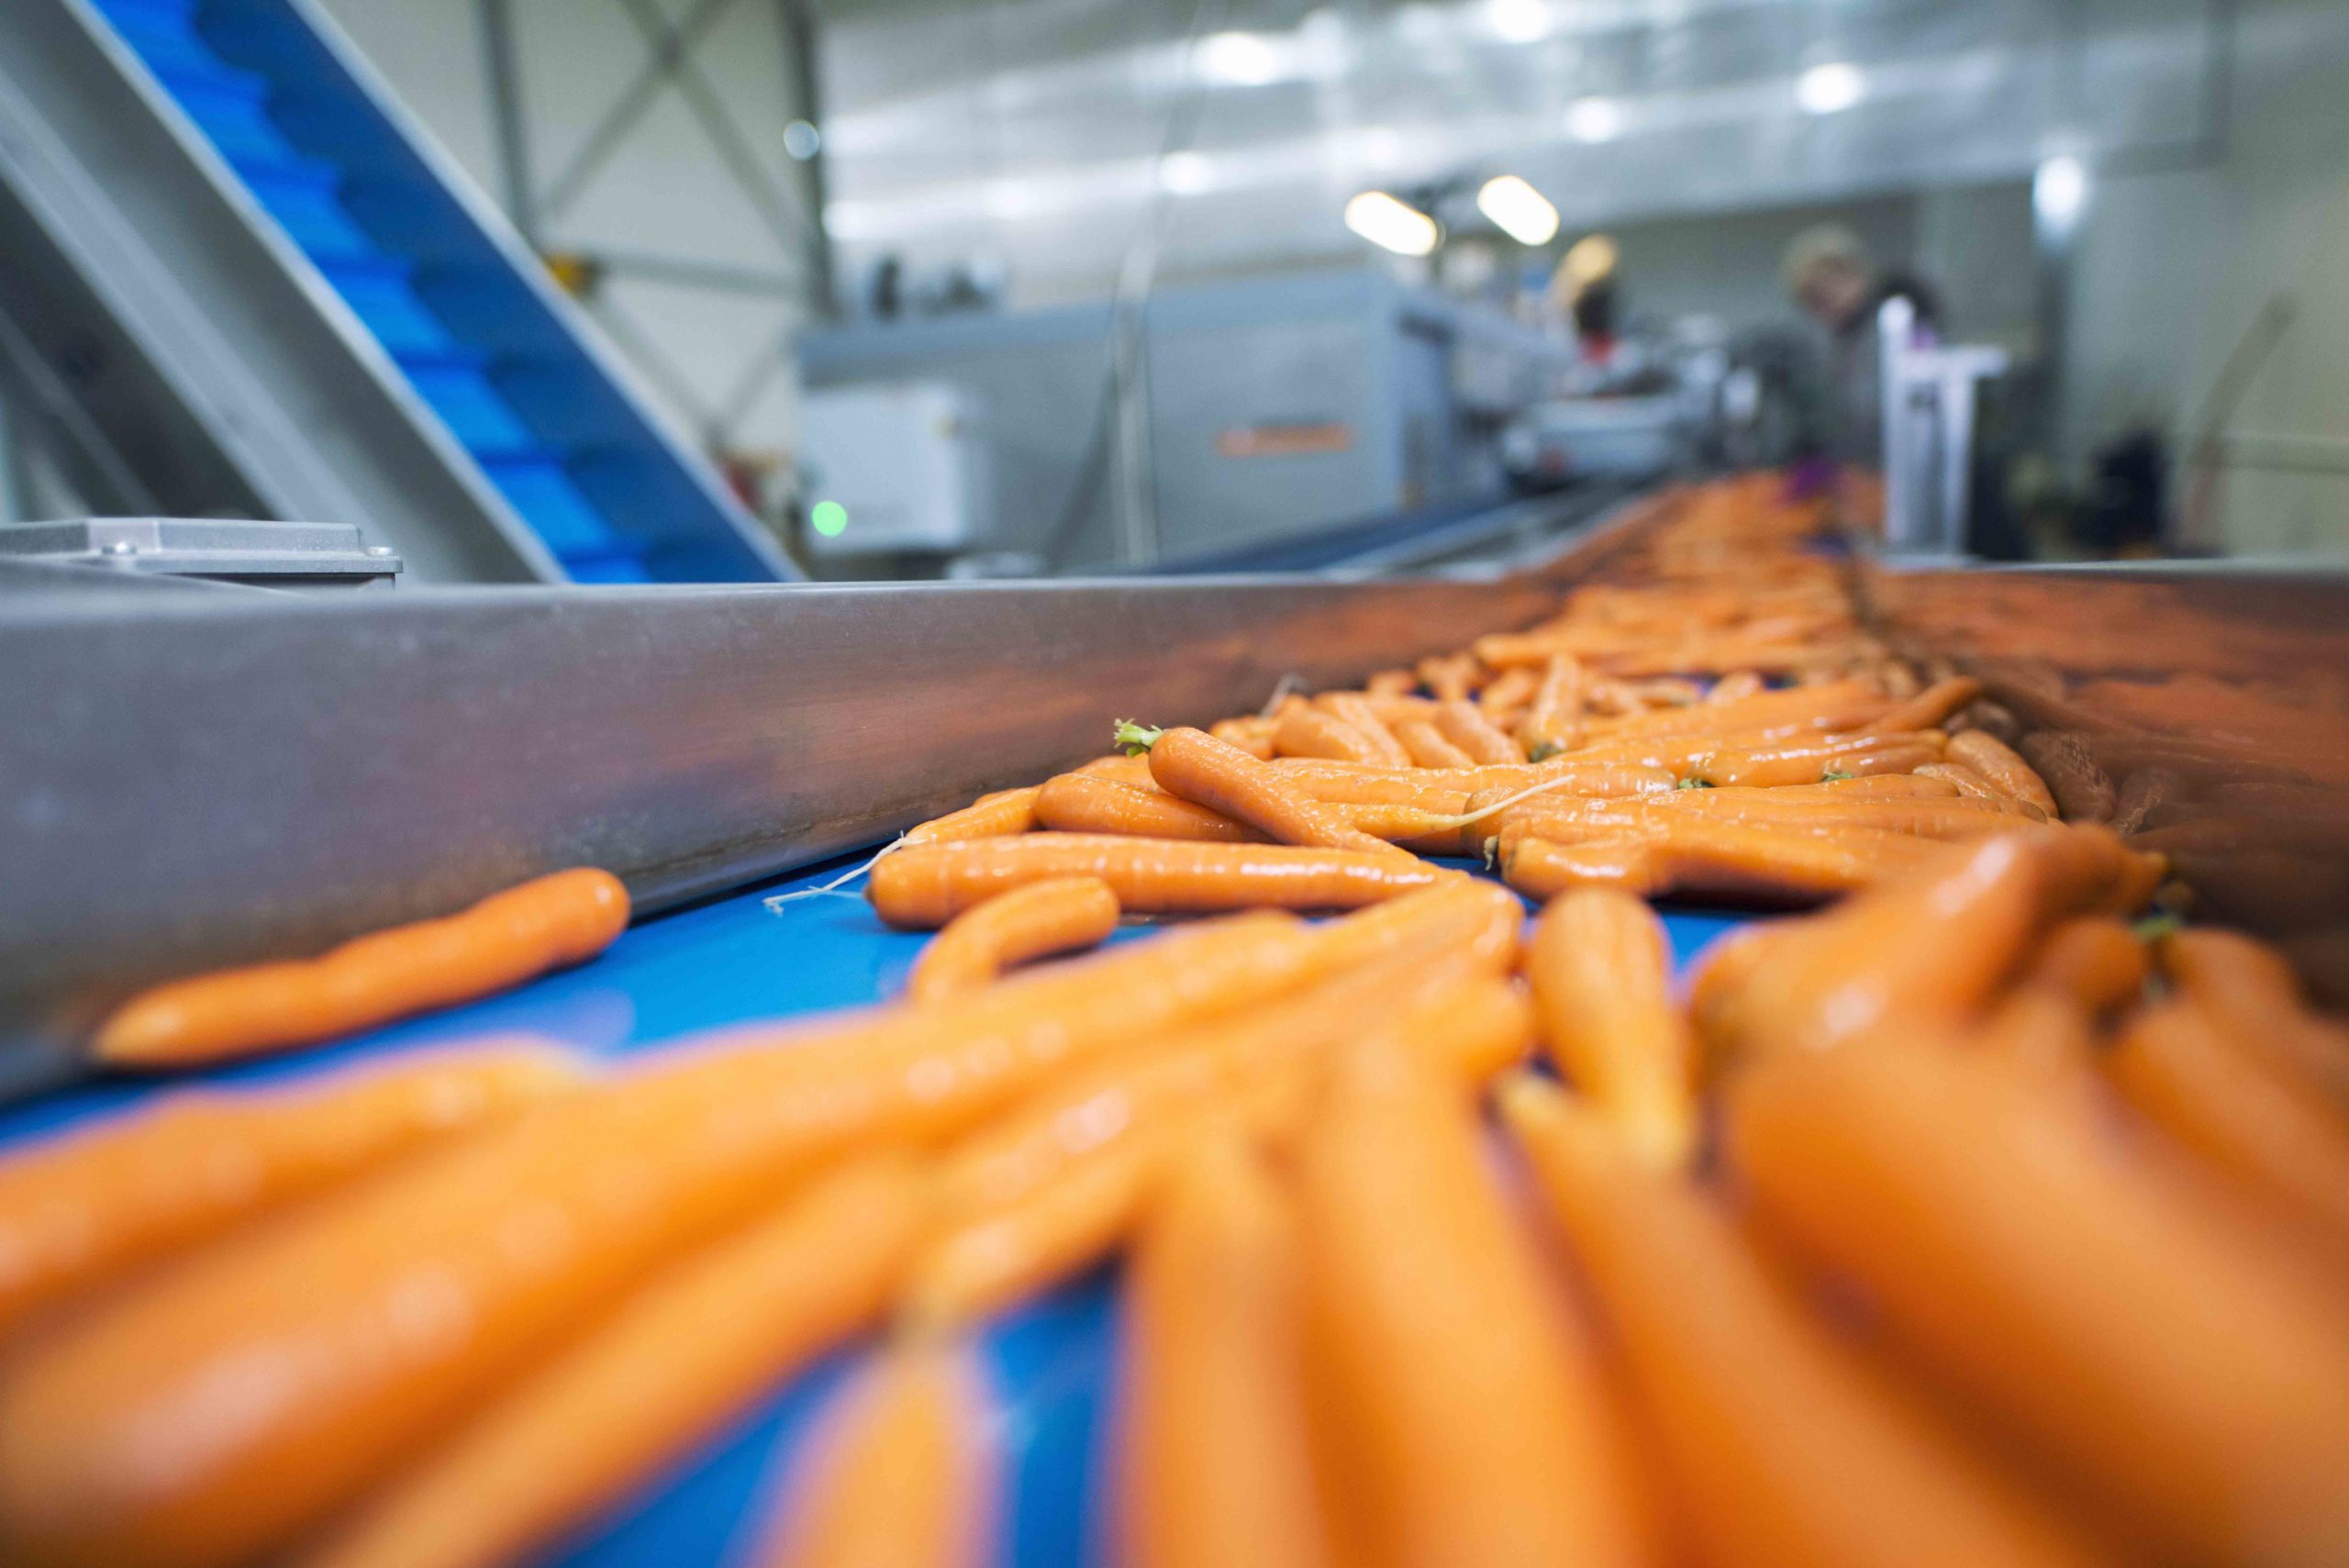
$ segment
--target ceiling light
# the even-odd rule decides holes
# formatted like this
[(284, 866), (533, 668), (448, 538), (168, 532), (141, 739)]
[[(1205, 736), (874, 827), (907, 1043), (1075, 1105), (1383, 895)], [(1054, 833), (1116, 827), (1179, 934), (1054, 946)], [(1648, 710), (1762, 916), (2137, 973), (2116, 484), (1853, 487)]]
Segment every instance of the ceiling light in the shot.
[(1200, 73), (1209, 81), (1231, 85), (1261, 86), (1277, 80), (1280, 74), (1279, 61), (1271, 44), (1260, 35), (1245, 32), (1223, 32), (1208, 37), (1199, 42), (1196, 58)]
[(1500, 39), (1516, 43), (1531, 43), (1546, 36), (1550, 29), (1550, 17), (1545, 0), (1486, 0), (1485, 10), (1488, 26)]
[(1864, 77), (1858, 67), (1847, 62), (1837, 61), (1817, 65), (1806, 70), (1797, 81), (1796, 98), (1802, 110), (1816, 115), (1829, 115), (1849, 109), (1859, 102), (1864, 93)]
[(1208, 157), (1196, 151), (1179, 150), (1165, 155), (1158, 162), (1157, 178), (1160, 188), (1175, 195), (1196, 195), (1208, 189), (1212, 182), (1212, 167)]
[(1529, 183), (1513, 173), (1490, 179), (1480, 188), (1476, 200), (1479, 210), (1514, 239), (1528, 246), (1538, 246), (1553, 238), (1559, 228), (1559, 215), (1554, 206)]
[(1600, 97), (1580, 99), (1569, 106), (1566, 117), (1567, 130), (1575, 140), (1593, 144), (1609, 141), (1620, 133), (1622, 115), (1620, 107), (1610, 100)]
[(2066, 154), (2060, 154), (2043, 161), (2035, 172), (2032, 188), (2033, 208), (2043, 225), (2057, 231), (2070, 228), (2085, 206), (2089, 183), (2087, 169), (2078, 158)]
[(1364, 191), (1350, 199), (1343, 212), (1346, 226), (1363, 239), (1396, 253), (1409, 256), (1426, 256), (1435, 249), (1441, 233), (1432, 217), (1384, 191)]

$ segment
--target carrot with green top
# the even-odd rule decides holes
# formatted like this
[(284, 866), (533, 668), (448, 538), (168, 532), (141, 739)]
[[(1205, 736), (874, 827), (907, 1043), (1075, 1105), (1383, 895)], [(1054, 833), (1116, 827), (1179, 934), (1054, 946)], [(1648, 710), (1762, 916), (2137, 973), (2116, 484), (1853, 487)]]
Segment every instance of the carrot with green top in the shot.
[(2109, 1560), (1918, 1402), (1901, 1396), (1765, 1268), (1731, 1220), (1688, 1182), (1642, 1158), (1600, 1114), (1544, 1082), (1520, 1073), (1501, 1089), (1503, 1118), (1530, 1159), (1541, 1192), (1608, 1324), (1703, 1561), (1731, 1568), (1801, 1563), (1822, 1568), (1970, 1568), (1989, 1563), (2079, 1568)]
[(1060, 832), (1102, 834), (1231, 843), (1267, 842), (1265, 835), (1215, 810), (1165, 792), (1150, 780), (1138, 786), (1105, 778), (1073, 773), (1057, 776), (1040, 788), (1036, 812), (1041, 826)]
[(629, 898), (618, 879), (599, 869), (579, 868), (541, 877), (483, 899), (463, 911), (356, 938), (314, 959), (254, 965), (167, 983), (133, 997), (106, 1019), (92, 1041), (93, 1055), (112, 1067), (163, 1068), (210, 1062), (306, 1045), (425, 1011), (495, 994), (549, 971), (589, 959), (612, 944), (629, 922)]
[(1169, 794), (1209, 808), (1259, 830), (1278, 843), (1396, 855), (1401, 852), (1345, 823), (1344, 819), (1293, 787), (1279, 769), (1242, 753), (1197, 730), (1185, 728), (1158, 730), (1126, 723), (1117, 732), (1120, 746), (1148, 751), (1153, 780)]
[(936, 1200), (932, 1177), (907, 1155), (882, 1155), (850, 1165), (785, 1201), (774, 1213), (691, 1254), (620, 1301), (599, 1323), (519, 1380), (300, 1555), (305, 1568), (495, 1568), (532, 1555), (635, 1493), (819, 1356), (881, 1320)]
[(549, 1043), (490, 1040), (275, 1086), (178, 1092), (125, 1117), (67, 1131), (0, 1158), (0, 1336), (43, 1310), (229, 1230), (232, 1227), (352, 1179), (413, 1150), (488, 1125), (529, 1106), (578, 1089), (587, 1080), (584, 1063)]
[(925, 948), (909, 974), (907, 995), (911, 1001), (930, 1002), (963, 995), (993, 983), (1008, 970), (1041, 957), (1096, 947), (1116, 929), (1120, 913), (1114, 893), (1105, 882), (1083, 877), (1032, 883), (981, 904), (952, 919)]
[(1302, 1321), (1296, 1214), (1281, 1186), (1243, 1140), (1212, 1137), (1172, 1161), (1141, 1224), (1126, 1288), (1116, 1470), (1119, 1560), (1136, 1568), (1225, 1568), (1250, 1561), (1292, 1568), (1319, 1568), (1332, 1561), (1320, 1520), (1300, 1365)]
[(1690, 1156), (1697, 1136), (1697, 1114), (1691, 1082), (1693, 1045), (1687, 1023), (1670, 993), (1670, 949), (1662, 924), (1640, 899), (1605, 889), (1572, 890), (1545, 906), (1525, 947), (1524, 962), (1548, 1054), (1620, 1130), (1630, 1151), (1663, 1169), (1679, 1168)]
[(952, 1342), (916, 1340), (890, 1346), (857, 1374), (824, 1413), (792, 1467), (760, 1568), (983, 1568), (991, 1559), (998, 1461), (988, 1430), (983, 1374), (971, 1351)]
[[(1131, 1036), (1173, 1029), (1284, 993), (1315, 972), (1327, 943), (1293, 917), (1261, 912), (1166, 934), (1150, 942), (1009, 979), (950, 1007), (895, 1007), (783, 1029), (729, 1031), (716, 1047), (643, 1067), (394, 1168), (190, 1257), (143, 1291), (114, 1299), (29, 1346), (0, 1389), (0, 1513), (15, 1559), (39, 1564), (137, 1562), (168, 1568), (241, 1562), (284, 1546), (384, 1479), (390, 1469), (658, 1270), (752, 1218), (842, 1151), (947, 1138), (975, 1124), (1063, 1069)], [(267, 1365), (277, 1374), (242, 1384), (235, 1421), (220, 1420), (221, 1369)]]

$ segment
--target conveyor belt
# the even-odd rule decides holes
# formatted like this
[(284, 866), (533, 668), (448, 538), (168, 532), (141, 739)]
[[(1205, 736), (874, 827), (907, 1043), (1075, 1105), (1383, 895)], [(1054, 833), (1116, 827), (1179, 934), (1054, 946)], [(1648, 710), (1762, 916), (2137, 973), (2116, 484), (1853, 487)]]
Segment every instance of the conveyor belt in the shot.
[[(299, 1057), (172, 1081), (256, 1082), (496, 1032), (529, 1031), (607, 1058), (656, 1049), (696, 1030), (875, 1001), (897, 993), (927, 935), (885, 929), (861, 897), (843, 895), (801, 898), (771, 912), (764, 900), (776, 892), (823, 884), (859, 862), (857, 856), (657, 917), (632, 929), (601, 959), (498, 998), (381, 1030)], [(1114, 1283), (1106, 1270), (997, 1320), (985, 1338), (1006, 1443), (1008, 1499), (1002, 1562), (1011, 1568), (1068, 1568), (1104, 1562), (1097, 1476), (1115, 1359)], [(553, 1560), (574, 1568), (629, 1568), (740, 1562), (787, 1456), (848, 1355), (807, 1373), (647, 1496), (622, 1506)], [(0, 1114), (0, 1150), (40, 1132), (134, 1106), (158, 1090), (119, 1082), (51, 1095)], [(1667, 910), (1664, 920), (1681, 967), (1742, 917)], [(1115, 940), (1147, 939), (1152, 928), (1133, 925)]]

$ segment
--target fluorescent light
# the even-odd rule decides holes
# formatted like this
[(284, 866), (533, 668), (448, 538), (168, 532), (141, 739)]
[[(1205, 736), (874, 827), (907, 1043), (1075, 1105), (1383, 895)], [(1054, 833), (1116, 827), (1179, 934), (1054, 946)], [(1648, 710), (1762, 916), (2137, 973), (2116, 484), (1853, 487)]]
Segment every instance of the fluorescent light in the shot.
[(2087, 172), (2079, 159), (2066, 154), (2060, 154), (2043, 161), (2035, 173), (2032, 189), (2033, 208), (2043, 226), (2059, 230), (2070, 228), (2085, 206), (2089, 183)]
[(1234, 31), (1214, 34), (1200, 41), (1196, 57), (1199, 72), (1209, 81), (1240, 86), (1259, 86), (1272, 83), (1280, 77), (1280, 63), (1271, 44), (1258, 34)]
[(1194, 195), (1207, 190), (1212, 183), (1212, 167), (1208, 157), (1196, 151), (1180, 150), (1169, 153), (1160, 160), (1157, 172), (1158, 183), (1162, 189), (1175, 195)]
[(1350, 199), (1344, 210), (1345, 226), (1362, 238), (1386, 250), (1408, 256), (1426, 256), (1435, 249), (1441, 233), (1432, 217), (1384, 191), (1364, 191)]
[(1817, 65), (1806, 70), (1797, 81), (1796, 98), (1802, 110), (1816, 115), (1830, 115), (1854, 107), (1864, 95), (1865, 80), (1859, 68), (1848, 62), (1836, 61)]
[(1577, 141), (1593, 144), (1609, 141), (1620, 133), (1622, 116), (1620, 108), (1613, 101), (1601, 97), (1590, 97), (1576, 101), (1568, 107), (1566, 117), (1567, 132)]
[(1550, 29), (1549, 11), (1544, 0), (1486, 0), (1485, 10), (1488, 26), (1500, 39), (1516, 43), (1531, 43), (1546, 36)]
[(1524, 245), (1538, 246), (1553, 238), (1559, 228), (1559, 215), (1554, 206), (1529, 183), (1513, 173), (1488, 180), (1478, 192), (1477, 206), (1484, 214), (1512, 238)]

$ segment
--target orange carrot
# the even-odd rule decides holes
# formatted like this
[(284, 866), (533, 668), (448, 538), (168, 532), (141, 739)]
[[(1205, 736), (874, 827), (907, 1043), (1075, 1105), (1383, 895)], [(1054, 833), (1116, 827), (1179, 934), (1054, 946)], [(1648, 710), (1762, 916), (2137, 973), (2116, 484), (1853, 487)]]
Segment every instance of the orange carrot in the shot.
[(1108, 779), (1134, 787), (1155, 788), (1146, 755), (1116, 754), (1093, 760), (1072, 771), (1087, 777)]
[(1941, 758), (1945, 744), (1933, 731), (1909, 734), (1811, 735), (1776, 742), (1699, 744), (1691, 747), (1687, 767), (1692, 775), (1716, 786), (1775, 787), (1817, 784), (1831, 774), (1860, 776), (1909, 773)]
[(1548, 905), (1526, 946), (1525, 963), (1549, 1055), (1620, 1129), (1628, 1147), (1663, 1169), (1686, 1162), (1696, 1139), (1696, 1113), (1690, 1084), (1692, 1049), (1687, 1028), (1670, 995), (1670, 954), (1663, 926), (1640, 900), (1608, 890), (1571, 891)]
[(868, 892), (877, 913), (894, 926), (932, 929), (970, 906), (1028, 882), (1092, 875), (1109, 884), (1122, 909), (1135, 914), (1215, 913), (1248, 908), (1335, 909), (1355, 907), (1461, 875), (1384, 846), (1379, 853), (1271, 845), (1231, 845), (1075, 834), (1042, 834), (998, 841), (924, 846), (890, 854), (874, 865)]
[(1375, 763), (1388, 763), (1392, 757), (1363, 732), (1321, 710), (1299, 705), (1281, 716), (1275, 734), (1275, 749), (1276, 756), (1325, 758)]
[(1417, 805), (1432, 811), (1464, 809), (1469, 792), (1512, 794), (1537, 784), (1552, 786), (1557, 794), (1599, 797), (1662, 794), (1675, 788), (1675, 775), (1655, 767), (1613, 762), (1589, 762), (1564, 758), (1539, 764), (1481, 765), (1471, 769), (1386, 770), (1322, 761), (1282, 760), (1273, 765), (1285, 783), (1301, 794), (1326, 801), (1361, 804)]
[(1252, 717), (1216, 721), (1208, 731), (1223, 740), (1261, 759), (1269, 759), (1277, 753), (1275, 743), (1275, 721)]
[(1502, 1108), (1609, 1323), (1706, 1562), (1733, 1568), (1798, 1563), (1861, 1568), (1992, 1564), (2084, 1565), (2100, 1558), (1917, 1405), (1900, 1397), (1805, 1310), (1754, 1258), (1734, 1225), (1684, 1181), (1657, 1170), (1554, 1086), (1521, 1074), (1502, 1090)]
[(875, 1156), (820, 1180), (767, 1218), (691, 1255), (623, 1299), (611, 1313), (494, 1401), (302, 1555), (307, 1568), (491, 1568), (536, 1554), (570, 1529), (625, 1498), (820, 1354), (878, 1319), (914, 1247), (934, 1196), (931, 1178), (907, 1156)]
[(2267, 1064), (2235, 1043), (2208, 1013), (2188, 1001), (2172, 1000), (2140, 1012), (2101, 1060), (2109, 1077), (2136, 1108), (2234, 1182), (2322, 1231), (2335, 1247), (2349, 1241), (2349, 1117), (2315, 1087), (2273, 1072)]
[(1219, 812), (1168, 793), (1150, 783), (1139, 787), (1099, 777), (1065, 773), (1047, 782), (1037, 797), (1037, 818), (1043, 827), (1058, 831), (1235, 843), (1264, 842), (1264, 835)]
[(1516, 738), (1530, 762), (1538, 763), (1577, 744), (1581, 736), (1584, 698), (1584, 677), (1580, 664), (1569, 655), (1560, 654), (1549, 659), (1530, 706), (1516, 729)]
[(2217, 1020), (2234, 1042), (2265, 1054), (2279, 1069), (2327, 1086), (2338, 1098), (2349, 1100), (2349, 1027), (2308, 1009), (2291, 965), (2281, 954), (2242, 933), (2196, 926), (2174, 934), (2159, 944), (2162, 970), (2177, 989)]
[(2111, 917), (2074, 917), (2053, 928), (2029, 962), (2023, 978), (2025, 984), (2048, 987), (2075, 999), (2092, 1015), (2112, 1011), (2140, 999), (2152, 969), (2147, 948), (2124, 923)]
[(1874, 1314), (1910, 1357), (2052, 1470), (2094, 1493), (2165, 1560), (2281, 1564), (2338, 1562), (2349, 1550), (2349, 1492), (2340, 1485), (2336, 1456), (2349, 1440), (2349, 1338), (2336, 1311), (2261, 1249), (2121, 1157), (2081, 1104), (2016, 1074), (2008, 1064), (1913, 1039), (1906, 1029), (1848, 1050), (1779, 1057), (1732, 1087), (1728, 1117), (1733, 1161), (1764, 1216), (1782, 1235), (1865, 1292)]
[(1372, 760), (1389, 765), (1408, 766), (1413, 762), (1408, 751), (1391, 733), (1374, 705), (1359, 692), (1324, 692), (1312, 699), (1316, 706), (1362, 735), (1376, 754)]
[(2051, 819), (2058, 814), (2057, 805), (2044, 782), (2023, 758), (1987, 731), (1973, 728), (1953, 735), (1948, 748), (1951, 761), (1974, 768), (2007, 794), (2032, 806)]
[(1840, 831), (1845, 829), (1869, 829), (1944, 840), (1962, 840), (2015, 828), (2017, 818), (1978, 803), (1949, 798), (1892, 797), (1860, 795), (1797, 795), (1790, 791), (1698, 789), (1660, 795), (1643, 805), (1655, 813), (1700, 816), (1716, 820), (1787, 830)]
[(583, 1064), (549, 1044), (485, 1042), (457, 1051), (436, 1051), (363, 1069), (340, 1071), (291, 1084), (245, 1089), (181, 1091), (129, 1116), (70, 1131), (0, 1159), (0, 1334), (53, 1304), (383, 1164), (411, 1149), (480, 1127), (582, 1084)]
[(1867, 682), (1841, 680), (1818, 685), (1767, 691), (1736, 702), (1656, 710), (1614, 719), (1596, 720), (1589, 726), (1592, 741), (1651, 740), (1669, 737), (1749, 732), (1761, 739), (1788, 739), (1803, 733), (1847, 728), (1882, 717), (1890, 706)]
[(539, 878), (489, 896), (460, 913), (356, 938), (315, 959), (242, 967), (164, 984), (133, 997), (105, 1021), (91, 1044), (94, 1054), (111, 1066), (173, 1067), (256, 1054), (306, 1044), (501, 991), (554, 968), (583, 962), (607, 948), (628, 924), (629, 898), (618, 879), (598, 869), (578, 868)]
[(1486, 720), (1497, 727), (1506, 726), (1520, 707), (1532, 697), (1540, 683), (1540, 673), (1532, 667), (1520, 667), (1503, 672), (1484, 687), (1476, 696), (1475, 705)]
[(1390, 846), (1360, 831), (1295, 787), (1281, 770), (1238, 751), (1197, 729), (1177, 728), (1157, 732), (1133, 731), (1135, 737), (1146, 736), (1153, 780), (1169, 794), (1217, 811), (1284, 844), (1395, 855)]
[(926, 947), (910, 973), (907, 995), (914, 1001), (932, 1001), (961, 995), (992, 983), (1007, 970), (1038, 958), (1097, 946), (1115, 929), (1120, 914), (1115, 895), (1105, 882), (1083, 877), (1031, 883), (977, 906), (954, 918)]
[(1605, 1396), (1588, 1349), (1571, 1337), (1486, 1170), (1467, 1099), (1403, 1040), (1373, 1036), (1341, 1059), (1298, 1157), (1299, 1227), (1306, 1276), (1306, 1341), (1317, 1444), (1326, 1446), (1333, 1496), (1330, 1511), (1353, 1546), (1375, 1542), (1375, 1560), (1407, 1568), (1521, 1568), (1530, 1563), (1634, 1563), (1647, 1557)]
[(1474, 657), (1464, 654), (1425, 658), (1418, 665), (1418, 673), (1421, 684), (1441, 702), (1451, 704), (1467, 699), (1479, 682), (1479, 671)]
[(1980, 697), (1983, 690), (1980, 681), (1969, 676), (1952, 676), (1935, 683), (1863, 726), (1864, 730), (1876, 733), (1918, 730), (1939, 727), (1960, 709)]
[[(1292, 917), (1259, 913), (1166, 934), (1150, 942), (1009, 979), (952, 1007), (889, 1008), (782, 1031), (735, 1031), (728, 1046), (660, 1062), (401, 1165), (191, 1258), (145, 1290), (75, 1319), (32, 1349), (0, 1387), (0, 1510), (12, 1552), (30, 1562), (223, 1563), (258, 1556), (323, 1520), (434, 1431), (524, 1369), (624, 1289), (764, 1209), (824, 1160), (851, 1146), (948, 1137), (992, 1113), (1052, 1073), (1130, 1035), (1167, 1029), (1283, 992), (1314, 971), (1326, 944)], [(268, 1379), (240, 1378), (233, 1421), (221, 1418), (222, 1369), (274, 1368)]]
[(1425, 718), (1408, 718), (1396, 722), (1392, 730), (1408, 753), (1412, 763), (1419, 768), (1466, 768), (1475, 766), (1478, 760), (1446, 736), (1436, 723)]
[(1969, 798), (1980, 799), (2033, 820), (2049, 820), (2054, 814), (2044, 812), (2000, 788), (1976, 769), (1962, 763), (1941, 761), (1918, 764), (1916, 773), (1949, 784)]
[(983, 1375), (969, 1351), (951, 1344), (918, 1342), (892, 1347), (843, 1391), (807, 1440), (807, 1450), (796, 1460), (762, 1564), (766, 1568), (979, 1568), (989, 1560), (996, 1461), (985, 1433)]
[(1732, 704), (1761, 694), (1767, 687), (1764, 678), (1756, 672), (1746, 670), (1730, 673), (1714, 682), (1703, 699), (1708, 706), (1719, 706)]
[(903, 835), (906, 844), (918, 844), (997, 837), (1030, 832), (1036, 826), (1033, 808), (1038, 790), (1033, 786), (994, 794), (964, 808), (918, 825)]
[(1376, 672), (1367, 678), (1364, 684), (1364, 694), (1374, 698), (1407, 696), (1416, 692), (1419, 684), (1419, 677), (1414, 671), (1398, 667)]
[(1542, 836), (1553, 829), (1541, 817), (1513, 823), (1501, 834), (1502, 862), (1508, 883), (1532, 896), (1549, 899), (1575, 887), (1613, 887), (1638, 898), (1676, 895), (1772, 902), (1810, 902), (1910, 873), (1932, 863), (1938, 853), (1929, 841), (1874, 829), (1795, 830), (1689, 816), (1677, 820), (1650, 820), (1617, 830), (1586, 827), (1585, 841), (1560, 843)]
[(1213, 1138), (1173, 1161), (1144, 1222), (1127, 1280), (1118, 1464), (1119, 1561), (1141, 1568), (1227, 1568), (1243, 1562), (1314, 1568), (1331, 1561), (1319, 1517), (1299, 1365), (1301, 1324), (1295, 1217), (1282, 1192), (1251, 1151), (1235, 1138)]
[(2090, 1078), (2097, 1047), (2094, 1017), (2076, 996), (2030, 977), (1993, 1006), (1968, 1043), (1976, 1052), (2005, 1062), (2036, 1082), (2069, 1086)]
[(1479, 765), (1515, 764), (1522, 758), (1521, 750), (1473, 703), (1459, 701), (1444, 703), (1433, 720), (1440, 732)]

